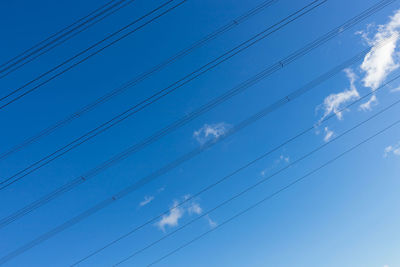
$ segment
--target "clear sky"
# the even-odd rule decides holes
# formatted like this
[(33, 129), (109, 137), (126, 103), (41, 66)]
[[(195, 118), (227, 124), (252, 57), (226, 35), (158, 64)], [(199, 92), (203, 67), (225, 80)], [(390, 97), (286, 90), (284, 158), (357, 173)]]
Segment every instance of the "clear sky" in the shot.
[[(213, 146), (128, 195), (7, 262), (3, 266), (68, 266), (170, 208), (167, 214), (83, 262), (79, 266), (111, 266), (207, 212), (239, 192), (285, 167), (290, 166), (263, 184), (200, 219), (125, 262), (120, 266), (145, 266), (210, 229), (214, 231), (160, 262), (159, 266), (289, 266), (400, 267), (400, 124), (393, 127), (247, 213), (224, 225), (224, 221), (373, 135), (399, 119), (400, 104), (394, 106), (341, 137), (342, 133), (386, 108), (400, 99), (400, 78), (381, 88), (383, 84), (400, 74), (400, 1), (395, 1), (307, 54), (167, 135), (29, 214), (0, 229), (0, 257), (5, 256), (38, 237), (187, 153), (212, 141), (219, 141)], [(131, 117), (1, 191), (0, 220), (94, 168), (108, 159), (216, 98), (377, 3), (377, 0), (328, 0), (320, 6)], [(188, 0), (184, 4), (68, 72), (0, 111), (1, 129), (0, 148), (3, 153), (117, 87), (162, 62), (260, 4), (262, 0)], [(164, 88), (308, 4), (311, 0), (277, 0), (271, 5), (133, 87), (47, 136), (0, 161), (0, 177), (2, 181), (156, 92)], [(102, 1), (5, 0), (0, 2), (1, 47), (0, 62), (4, 62), (106, 2)], [(1, 80), (1, 97), (161, 4), (162, 0), (136, 1)], [(358, 54), (369, 47), (369, 53), (356, 63), (348, 66), (307, 93), (284, 105), (224, 139), (237, 124)], [(201, 195), (174, 209), (175, 205), (308, 128), (316, 127)], [(325, 143), (324, 148), (299, 162), (299, 158)], [(333, 116), (328, 121), (319, 123), (328, 116)]]

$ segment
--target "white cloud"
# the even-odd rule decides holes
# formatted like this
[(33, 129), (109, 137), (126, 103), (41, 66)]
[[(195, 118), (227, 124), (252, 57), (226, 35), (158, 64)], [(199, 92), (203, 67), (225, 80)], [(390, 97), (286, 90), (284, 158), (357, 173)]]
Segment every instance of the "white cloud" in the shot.
[(173, 227), (178, 225), (178, 221), (183, 217), (184, 213), (184, 209), (180, 206), (178, 206), (179, 203), (175, 200), (168, 214), (162, 216), (161, 220), (156, 224), (162, 231), (165, 231), (165, 226)]
[(366, 102), (360, 105), (360, 109), (364, 111), (369, 111), (371, 110), (373, 105), (377, 105), (378, 101), (375, 95), (372, 95), (370, 99)]
[(197, 203), (194, 202), (189, 205), (188, 210), (189, 214), (196, 214), (198, 215), (202, 213), (202, 209), (198, 203)]
[(143, 202), (142, 200), (139, 204), (140, 207), (144, 206), (148, 204), (152, 201), (154, 200), (154, 196), (145, 196)]
[(229, 125), (225, 123), (221, 122), (223, 123), (210, 124), (212, 125), (206, 124), (198, 130), (193, 132), (193, 137), (201, 144), (203, 144), (209, 140), (218, 138), (226, 133), (229, 127)]
[(324, 139), (325, 142), (329, 142), (333, 136), (334, 134), (334, 132), (327, 127), (325, 127), (324, 130), (325, 134)]
[(394, 145), (390, 145), (385, 148), (384, 151), (384, 157), (388, 157), (391, 153), (392, 154), (396, 156), (400, 156), (400, 142), (398, 142), (398, 143)]
[(218, 225), (217, 222), (216, 222), (210, 218), (211, 217), (207, 215), (206, 218), (208, 223), (211, 228), (214, 228)]
[(341, 120), (343, 116), (342, 111), (341, 112), (342, 107), (345, 103), (359, 98), (359, 94), (355, 86), (356, 75), (354, 73), (351, 69), (345, 69), (346, 75), (350, 81), (350, 89), (347, 89), (342, 92), (334, 94), (329, 95), (324, 99), (324, 103), (322, 105), (324, 109), (324, 113), (323, 117), (318, 121), (320, 122), (332, 113), (335, 113), (338, 119)]
[(290, 157), (288, 156), (281, 155), (280, 157), (280, 161), (285, 161), (283, 162), (289, 163), (290, 161)]
[(283, 154), (281, 154), (273, 163), (270, 167), (266, 168), (260, 172), (260, 175), (264, 177), (267, 173), (267, 172), (271, 170), (281, 163), (283, 162), (285, 163), (289, 163), (290, 161), (290, 157)]
[[(366, 35), (362, 35), (369, 45), (373, 46), (369, 52), (365, 57), (363, 62), (361, 65), (361, 69), (365, 72), (365, 76), (362, 81), (365, 87), (369, 87), (373, 90), (377, 89), (391, 72), (399, 68), (398, 58), (398, 54), (396, 51), (396, 47), (399, 40), (400, 16), (400, 9), (394, 15), (390, 17), (390, 21), (386, 24), (378, 26), (377, 32), (373, 38), (369, 39)], [(382, 43), (384, 45), (377, 45)]]
[[(175, 227), (179, 225), (179, 220), (183, 218), (185, 214), (192, 215), (200, 215), (203, 211), (199, 203), (195, 202), (196, 201), (191, 201), (182, 205), (176, 200), (174, 200), (172, 205), (168, 214), (163, 215), (161, 219), (156, 224), (157, 227), (164, 232), (165, 232), (165, 230), (166, 226), (171, 227)], [(183, 200), (187, 201), (189, 197), (190, 199), (190, 195), (187, 195), (183, 196)]]
[(395, 92), (400, 92), (400, 86), (398, 87), (397, 87), (393, 89), (392, 88), (390, 92), (394, 93)]

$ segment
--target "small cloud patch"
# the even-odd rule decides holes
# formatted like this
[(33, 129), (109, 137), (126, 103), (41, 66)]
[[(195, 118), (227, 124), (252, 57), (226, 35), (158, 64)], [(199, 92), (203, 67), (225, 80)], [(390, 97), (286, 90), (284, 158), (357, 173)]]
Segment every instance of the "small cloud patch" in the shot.
[(327, 127), (324, 128), (325, 137), (324, 135), (324, 140), (325, 142), (329, 142), (332, 138), (334, 136), (334, 132)]
[(154, 200), (154, 196), (145, 196), (143, 202), (142, 200), (139, 204), (140, 207), (142, 207), (148, 204)]
[(399, 142), (396, 144), (387, 146), (386, 148), (385, 146), (384, 152), (384, 156), (385, 158), (391, 155), (398, 156), (400, 156), (400, 142)]
[[(195, 215), (199, 215), (203, 213), (203, 210), (199, 203), (193, 200), (188, 201), (188, 203), (181, 204), (176, 200), (174, 200), (167, 215), (165, 213), (160, 220), (154, 225), (165, 233), (167, 227), (175, 227), (179, 225), (181, 219), (186, 215), (190, 216)], [(182, 199), (185, 201), (191, 196), (186, 194)]]
[[(360, 97), (355, 84), (356, 76), (351, 69), (345, 69), (346, 76), (350, 81), (350, 88), (338, 93), (328, 95), (324, 100), (322, 106), (324, 113), (322, 117), (319, 121), (320, 123), (333, 112), (340, 121), (343, 117), (343, 105), (348, 102), (358, 99)], [(320, 108), (321, 106), (317, 107)]]
[(201, 144), (203, 144), (211, 140), (220, 138), (222, 136), (227, 132), (230, 127), (230, 125), (226, 123), (222, 122), (221, 123), (211, 124), (204, 124), (204, 126), (199, 129), (195, 131), (194, 130), (193, 137)]
[(372, 95), (370, 99), (366, 102), (360, 105), (360, 109), (364, 111), (368, 111), (372, 110), (372, 106), (374, 106), (378, 104), (378, 101), (376, 95)]

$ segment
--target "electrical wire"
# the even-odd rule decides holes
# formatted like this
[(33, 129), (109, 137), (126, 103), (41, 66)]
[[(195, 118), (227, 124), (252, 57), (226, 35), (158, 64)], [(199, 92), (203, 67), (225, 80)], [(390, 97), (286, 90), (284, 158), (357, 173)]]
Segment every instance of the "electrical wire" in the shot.
[[(260, 75), (256, 75), (233, 89), (236, 90), (230, 90), (231, 94), (225, 94), (226, 97), (220, 97), (212, 101), (183, 117), (174, 123), (167, 126), (149, 137), (134, 145), (99, 165), (95, 168), (71, 181), (10, 215), (0, 220), (0, 228), (1, 228), (9, 224), (51, 201), (61, 195), (71, 190), (75, 187), (89, 180), (115, 164), (121, 161), (144, 147), (153, 143), (174, 130), (191, 121), (205, 112), (208, 111), (216, 105), (234, 93), (237, 94), (251, 86), (262, 80), (266, 76)], [(286, 104), (288, 99), (294, 100), (332, 77), (351, 65), (362, 60), (365, 55), (369, 52), (370, 48), (368, 48), (360, 53), (318, 77), (304, 86), (285, 96), (274, 103), (264, 108), (264, 114), (271, 113), (281, 105)], [(386, 42), (382, 42), (381, 44), (376, 44), (375, 48), (386, 44)], [(377, 91), (381, 89), (382, 88), (378, 88)]]
[[(176, 90), (222, 63), (248, 48), (285, 26), (311, 11), (328, 0), (316, 0), (311, 3), (271, 26), (239, 45), (220, 56), (208, 63), (165, 88), (159, 91), (151, 96), (132, 106), (123, 112), (86, 133), (32, 164), (0, 182), (0, 190), (7, 188), (7, 187), (46, 165), (70, 151), (123, 121), (154, 103), (158, 101), (162, 98), (170, 94)], [(271, 67), (275, 69), (270, 72), (279, 70), (282, 66), (281, 62)], [(275, 29), (277, 25), (281, 25)], [(294, 16), (291, 20), (290, 18)]]
[(86, 113), (92, 110), (96, 107), (108, 101), (114, 97), (120, 94), (129, 88), (135, 86), (157, 72), (181, 58), (189, 54), (198, 48), (204, 45), (208, 42), (214, 39), (244, 22), (246, 20), (257, 14), (279, 0), (269, 0), (263, 2), (259, 5), (233, 20), (229, 23), (219, 28), (215, 31), (209, 34), (161, 63), (153, 67), (132, 79), (121, 86), (116, 88), (87, 105), (49, 127), (41, 131), (37, 134), (27, 139), (21, 143), (13, 147), (9, 150), (0, 154), (0, 160), (3, 160), (12, 154), (22, 149), (46, 136), (65, 125), (80, 117)]
[[(216, 139), (208, 141), (205, 145), (187, 154), (155, 172), (150, 175), (127, 187), (111, 197), (104, 200), (69, 220), (65, 222), (33, 240), (10, 253), (0, 259), (0, 264), (2, 264), (21, 254), (61, 232), (85, 219), (111, 204), (135, 191), (146, 184), (150, 182), (159, 176), (196, 155), (209, 148), (213, 145), (225, 139), (234, 133), (262, 117), (263, 112), (260, 112), (240, 123), (231, 129), (224, 135)], [(386, 85), (395, 80), (394, 78), (391, 81), (386, 83)], [(400, 76), (399, 74), (396, 78), (397, 80)], [(285, 101), (291, 101), (289, 98)]]
[[(181, 119), (157, 132), (151, 136), (132, 146), (120, 153), (99, 165), (95, 168), (81, 176), (80, 176), (30, 204), (8, 216), (0, 220), (0, 228), (7, 225), (49, 202), (64, 193), (94, 177), (103, 171), (134, 153), (145, 146), (150, 144), (172, 131), (214, 107), (229, 97), (238, 93), (258, 82), (265, 77), (266, 72), (261, 72), (238, 86), (232, 89), (223, 95), (217, 98), (182, 118)], [(345, 68), (359, 61), (369, 52), (370, 48), (368, 48), (346, 61), (320, 76), (304, 86), (263, 109), (258, 116), (264, 116), (290, 101), (299, 97), (338, 73)], [(387, 41), (376, 44), (376, 48), (381, 47), (391, 40), (391, 37)]]
[[(211, 140), (204, 145), (201, 149), (197, 149), (176, 160), (152, 174), (142, 179), (136, 183), (129, 186), (124, 189), (110, 198), (106, 199), (103, 201), (83, 212), (78, 215), (37, 238), (8, 254), (0, 259), (0, 265), (23, 253), (33, 247), (43, 242), (71, 226), (74, 225), (89, 216), (95, 213), (101, 209), (108, 206), (112, 203), (136, 190), (138, 188), (149, 182), (166, 171), (169, 171), (174, 165), (178, 165), (200, 153), (202, 149), (206, 149), (210, 147), (220, 141), (228, 137), (230, 132), (227, 133), (227, 134), (215, 140)], [(240, 129), (246, 126), (248, 122), (237, 125), (234, 129)], [(291, 101), (288, 98), (287, 101)]]
[[(30, 89), (8, 101), (0, 106), (0, 110), (13, 103), (28, 94), (32, 92), (56, 78), (77, 66), (97, 54), (121, 40), (127, 37), (133, 33), (180, 6), (188, 0), (182, 0), (175, 5), (171, 7), (137, 27), (130, 31), (126, 33), (102, 47), (80, 60), (76, 62), (59, 72)], [(42, 78), (48, 74), (54, 71), (78, 57), (89, 51), (100, 44), (111, 38), (135, 24), (166, 6), (175, 0), (168, 0), (156, 8), (139, 18), (94, 44), (70, 58), (33, 79), (22, 86), (14, 90), (5, 96), (0, 99), (2, 101), (18, 92), (26, 87)]]
[[(121, 0), (116, 3), (104, 9), (100, 8), (96, 9), (96, 11), (101, 11), (97, 14), (93, 14), (96, 12), (95, 11), (71, 25), (73, 26), (88, 17), (89, 18), (80, 24), (74, 27), (66, 32), (59, 31), (60, 35), (56, 36), (52, 35), (54, 39), (50, 38), (50, 37), (36, 45), (41, 47), (36, 49), (32, 48), (28, 50), (26, 50), (26, 54), (21, 54), (22, 57), (14, 62), (10, 63), (6, 66), (0, 70), (0, 79), (1, 79), (29, 63), (58, 46), (94, 25), (123, 8), (135, 1), (136, 0), (132, 0), (125, 2), (128, 0)], [(49, 39), (53, 39), (41, 46), (39, 45)], [(113, 0), (108, 3), (102, 7), (104, 7), (117, 0)], [(91, 18), (90, 15), (94, 15)], [(31, 49), (34, 50), (30, 52)]]
[[(122, 235), (103, 246), (99, 248), (72, 264), (71, 266), (75, 266), (96, 255), (102, 251), (133, 234), (134, 233), (148, 225), (155, 223), (159, 219), (168, 214), (174, 209), (178, 208), (191, 201), (195, 199), (204, 193), (210, 190), (216, 186), (221, 184), (242, 171), (255, 164), (261, 160), (308, 133), (314, 130), (333, 118), (339, 113), (339, 114), (365, 99), (385, 88), (389, 84), (385, 84), (376, 89), (377, 91), (369, 93), (352, 102), (339, 110), (334, 114), (332, 114), (321, 120), (318, 124), (314, 124), (308, 127), (304, 130), (290, 138), (286, 140), (282, 143), (274, 147), (251, 161), (250, 161), (234, 171), (202, 189), (194, 194), (186, 198), (182, 201), (177, 203), (172, 209), (168, 209), (156, 216), (148, 220), (144, 223), (134, 228), (128, 232)], [(389, 83), (393, 82), (400, 77), (400, 75), (392, 79)], [(384, 110), (385, 111), (394, 106), (394, 105)], [(399, 101), (394, 104), (398, 104)]]
[[(373, 115), (352, 127), (346, 131), (321, 145), (292, 162), (288, 164), (284, 167), (275, 172), (268, 176), (249, 186), (245, 189), (226, 200), (216, 206), (208, 211), (193, 219), (155, 241), (136, 251), (123, 259), (113, 266), (117, 266), (131, 259), (141, 253), (157, 244), (163, 240), (171, 236), (209, 214), (222, 207), (234, 200), (247, 193), (279, 174), (288, 169), (292, 167), (319, 151), (325, 147), (356, 129), (375, 118), (385, 112), (392, 108), (396, 105), (400, 103), (400, 100), (398, 100), (392, 104)], [(400, 122), (398, 119), (397, 121), (389, 127), (392, 127)]]
[[(311, 171), (297, 179), (292, 182), (279, 190), (271, 194), (252, 205), (231, 217), (209, 230), (187, 242), (176, 249), (159, 258), (146, 266), (151, 266), (157, 263), (174, 254), (180, 250), (184, 248), (219, 228), (251, 210), (281, 193), (322, 169), (327, 166), (333, 163), (344, 156), (349, 153), (378, 136), (389, 130), (400, 123), (400, 120), (398, 120), (381, 130), (370, 136), (354, 146), (328, 161), (321, 165), (317, 168)], [(119, 266), (122, 261), (113, 266)], [(208, 215), (212, 210), (207, 213)]]
[(71, 24), (55, 33), (26, 50), (14, 57), (5, 62), (0, 65), (0, 68), (2, 68), (28, 53), (41, 45), (54, 38), (71, 28), (73, 27), (82, 21), (88, 18), (103, 9), (110, 5), (114, 2), (116, 2), (116, 0), (111, 0), (105, 4), (90, 13), (84, 17), (83, 17)]

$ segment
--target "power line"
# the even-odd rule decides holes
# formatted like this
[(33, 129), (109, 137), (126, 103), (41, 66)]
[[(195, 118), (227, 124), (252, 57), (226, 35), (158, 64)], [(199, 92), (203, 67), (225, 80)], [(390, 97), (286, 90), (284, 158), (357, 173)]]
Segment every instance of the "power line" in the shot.
[(90, 13), (84, 17), (83, 17), (71, 24), (55, 33), (28, 49), (7, 61), (1, 64), (0, 67), (3, 67), (7, 65), (28, 53), (46, 42), (51, 40), (51, 39), (56, 37), (56, 36), (61, 34), (65, 31), (66, 31), (82, 21), (93, 15), (102, 9), (103, 9), (115, 2), (117, 0), (111, 0), (105, 4)]
[[(363, 125), (376, 117), (392, 108), (397, 104), (400, 103), (400, 99), (395, 102), (382, 110), (359, 123), (349, 129), (331, 140), (319, 146), (310, 152), (309, 152), (270, 175), (249, 186), (245, 189), (219, 204), (213, 208), (199, 216), (191, 220), (187, 223), (167, 234), (155, 241), (131, 254), (113, 266), (119, 265), (136, 256), (146, 250), (157, 244), (163, 240), (192, 224), (202, 218), (208, 215), (214, 211), (224, 206), (232, 201), (249, 192), (279, 174), (293, 166), (294, 166), (322, 149), (331, 143), (346, 135), (352, 131)], [(400, 119), (398, 121), (390, 126), (391, 128), (396, 124), (400, 123)]]
[[(330, 160), (325, 163), (321, 165), (317, 168), (309, 172), (305, 175), (299, 178), (277, 191), (271, 194), (259, 201), (224, 221), (215, 227), (209, 230), (198, 236), (174, 250), (152, 262), (147, 266), (151, 266), (170, 256), (174, 254), (183, 248), (193, 243), (208, 234), (228, 223), (258, 206), (267, 201), (298, 183), (315, 173), (327, 166), (333, 163), (347, 154), (353, 151), (364, 144), (383, 133), (392, 128), (400, 123), (400, 120), (398, 120), (388, 126), (365, 139), (359, 143)], [(115, 266), (120, 265), (117, 263)], [(211, 209), (208, 213), (212, 211)]]
[[(129, 108), (116, 116), (93, 129), (53, 152), (32, 164), (0, 182), (0, 190), (5, 188), (35, 171), (46, 165), (75, 148), (114, 126), (173, 92), (193, 80), (216, 67), (222, 63), (262, 40), (268, 36), (311, 11), (328, 0), (316, 0), (311, 3), (271, 26), (244, 42), (194, 71), (188, 74), (179, 80)], [(275, 72), (281, 68), (281, 63), (280, 62), (278, 68), (276, 63), (273, 67)]]
[[(35, 239), (17, 249), (0, 259), (0, 265), (2, 262), (6, 262), (30, 249), (31, 248), (45, 241), (53, 236), (74, 225), (91, 215), (115, 202), (117, 200), (133, 192), (138, 188), (144, 185), (153, 180), (164, 173), (174, 168), (180, 164), (192, 158), (204, 150), (221, 141), (228, 137), (234, 131), (232, 130), (225, 135), (218, 139), (209, 141), (202, 147), (192, 151), (174, 161), (148, 176), (145, 177), (139, 181), (127, 187), (111, 197), (101, 202), (76, 216)], [(241, 129), (252, 122), (249, 121), (245, 123), (240, 124), (235, 127), (236, 131), (237, 130)], [(345, 26), (342, 31), (346, 29)], [(292, 57), (291, 60), (295, 60)], [(291, 101), (288, 98), (287, 101)]]
[[(182, 163), (192, 158), (204, 150), (225, 139), (234, 133), (262, 117), (263, 112), (260, 112), (241, 123), (240, 123), (230, 130), (224, 135), (217, 139), (211, 140), (201, 147), (192, 151), (187, 154), (155, 172), (143, 178), (134, 184), (127, 187), (111, 197), (104, 200), (69, 220), (56, 227), (14, 251), (0, 259), (0, 265), (25, 252), (35, 246), (47, 240), (53, 236), (76, 224), (122, 198), (135, 191), (139, 188), (155, 179), (156, 178), (161, 175)], [(400, 77), (399, 74), (396, 79)], [(392, 78), (391, 82), (395, 80)], [(286, 100), (290, 102), (290, 99)]]
[[(371, 96), (372, 94), (376, 93), (384, 88), (388, 84), (384, 84), (384, 85), (378, 88), (376, 92), (371, 92), (356, 100), (352, 102), (334, 114), (332, 114), (325, 118), (317, 125), (314, 124), (280, 144), (274, 147), (256, 158), (254, 160), (250, 161), (234, 171), (202, 189), (196, 193), (192, 195), (180, 202), (175, 205), (174, 208), (168, 209), (156, 216), (148, 220), (144, 223), (138, 226), (126, 233), (122, 235), (110, 242), (77, 261), (70, 266), (75, 266), (90, 258), (111, 246), (131, 235), (146, 226), (155, 222), (163, 216), (168, 214), (172, 210), (181, 206), (198, 197), (202, 194), (210, 190), (216, 186), (226, 181), (235, 175), (253, 165), (297, 139), (312, 131), (312, 130), (336, 116), (336, 114), (340, 113), (348, 109), (352, 106)], [(390, 81), (391, 83), (396, 79), (400, 78), (400, 75)]]
[[(74, 23), (53, 35), (42, 41), (36, 45), (14, 58), (13, 62), (8, 61), (8, 65), (3, 67), (0, 71), (0, 79), (5, 77), (51, 50), (82, 32), (106, 18), (111, 15), (135, 1), (136, 0), (130, 0), (124, 4), (125, 0), (121, 0), (116, 3), (111, 4), (117, 0), (113, 0), (92, 12), (88, 15), (80, 19)], [(79, 24), (82, 20), (83, 22)], [(73, 28), (69, 30), (69, 28)], [(101, 11), (98, 13), (96, 12)]]
[[(182, 0), (175, 5), (171, 7), (154, 17), (148, 21), (128, 32), (95, 51), (82, 59), (76, 62), (42, 82), (32, 88), (17, 96), (0, 106), (0, 110), (30, 93), (54, 79), (82, 63), (97, 54), (140, 29), (173, 10), (178, 7), (184, 3), (189, 0)], [(175, 0), (168, 0), (156, 8), (139, 18), (99, 41), (65, 61), (54, 67), (30, 81), (26, 83), (22, 86), (14, 90), (5, 96), (0, 99), (2, 101), (18, 92), (33, 83), (50, 73), (56, 70), (62, 66), (68, 63), (92, 49), (102, 43), (111, 38), (135, 24), (166, 6)]]
[[(89, 180), (120, 161), (137, 152), (144, 147), (153, 143), (169, 133), (208, 111), (215, 106), (228, 98), (226, 97), (237, 94), (255, 84), (266, 77), (260, 74), (253, 77), (219, 97), (180, 119), (174, 123), (164, 128), (138, 143), (137, 143), (120, 153), (99, 165), (95, 168), (71, 181), (10, 215), (0, 220), (0, 228), (1, 228), (9, 224), (42, 206), (59, 196), (71, 190), (75, 187)], [(304, 86), (285, 96), (279, 100), (265, 108), (261, 111), (264, 116), (272, 112), (281, 106), (285, 104), (290, 100), (294, 100), (335, 75), (347, 67), (359, 61), (369, 52), (369, 48), (365, 49), (365, 50), (315, 79)], [(379, 47), (387, 43), (384, 41), (374, 47)], [(376, 91), (380, 90), (383, 87), (379, 87)]]
[[(257, 82), (264, 78), (268, 69), (253, 77), (219, 97), (210, 102), (172, 124), (166, 127), (140, 142), (132, 146), (120, 153), (99, 165), (95, 168), (85, 174), (80, 176), (39, 199), (8, 216), (0, 220), (0, 228), (5, 226), (47, 203), (62, 194), (67, 192), (80, 184), (85, 182), (115, 164), (124, 159), (133, 153), (148, 145), (177, 128), (188, 122), (196, 117), (209, 110), (229, 97), (234, 95), (253, 85)], [(297, 90), (268, 106), (248, 120), (248, 124), (249, 124), (262, 117), (267, 115), (288, 102), (295, 99), (331, 77), (350, 65), (362, 59), (365, 54), (369, 52), (369, 48), (365, 49), (365, 50), (329, 71)], [(387, 41), (376, 44), (375, 48), (386, 44)], [(394, 79), (390, 81), (391, 83)]]
[(251, 17), (257, 14), (279, 0), (268, 0), (270, 1), (265, 1), (242, 15), (236, 18), (229, 23), (202, 38), (187, 48), (182, 50), (173, 56), (143, 73), (119, 87), (104, 95), (70, 115), (51, 126), (41, 131), (37, 134), (27, 139), (21, 143), (13, 147), (9, 150), (0, 154), (0, 160), (3, 160), (12, 154), (35, 142), (74, 120), (80, 117), (93, 109), (97, 106), (106, 102), (131, 87), (135, 86), (141, 82), (170, 64), (192, 52), (194, 50), (202, 46), (208, 42), (216, 38), (220, 35), (232, 29)]

